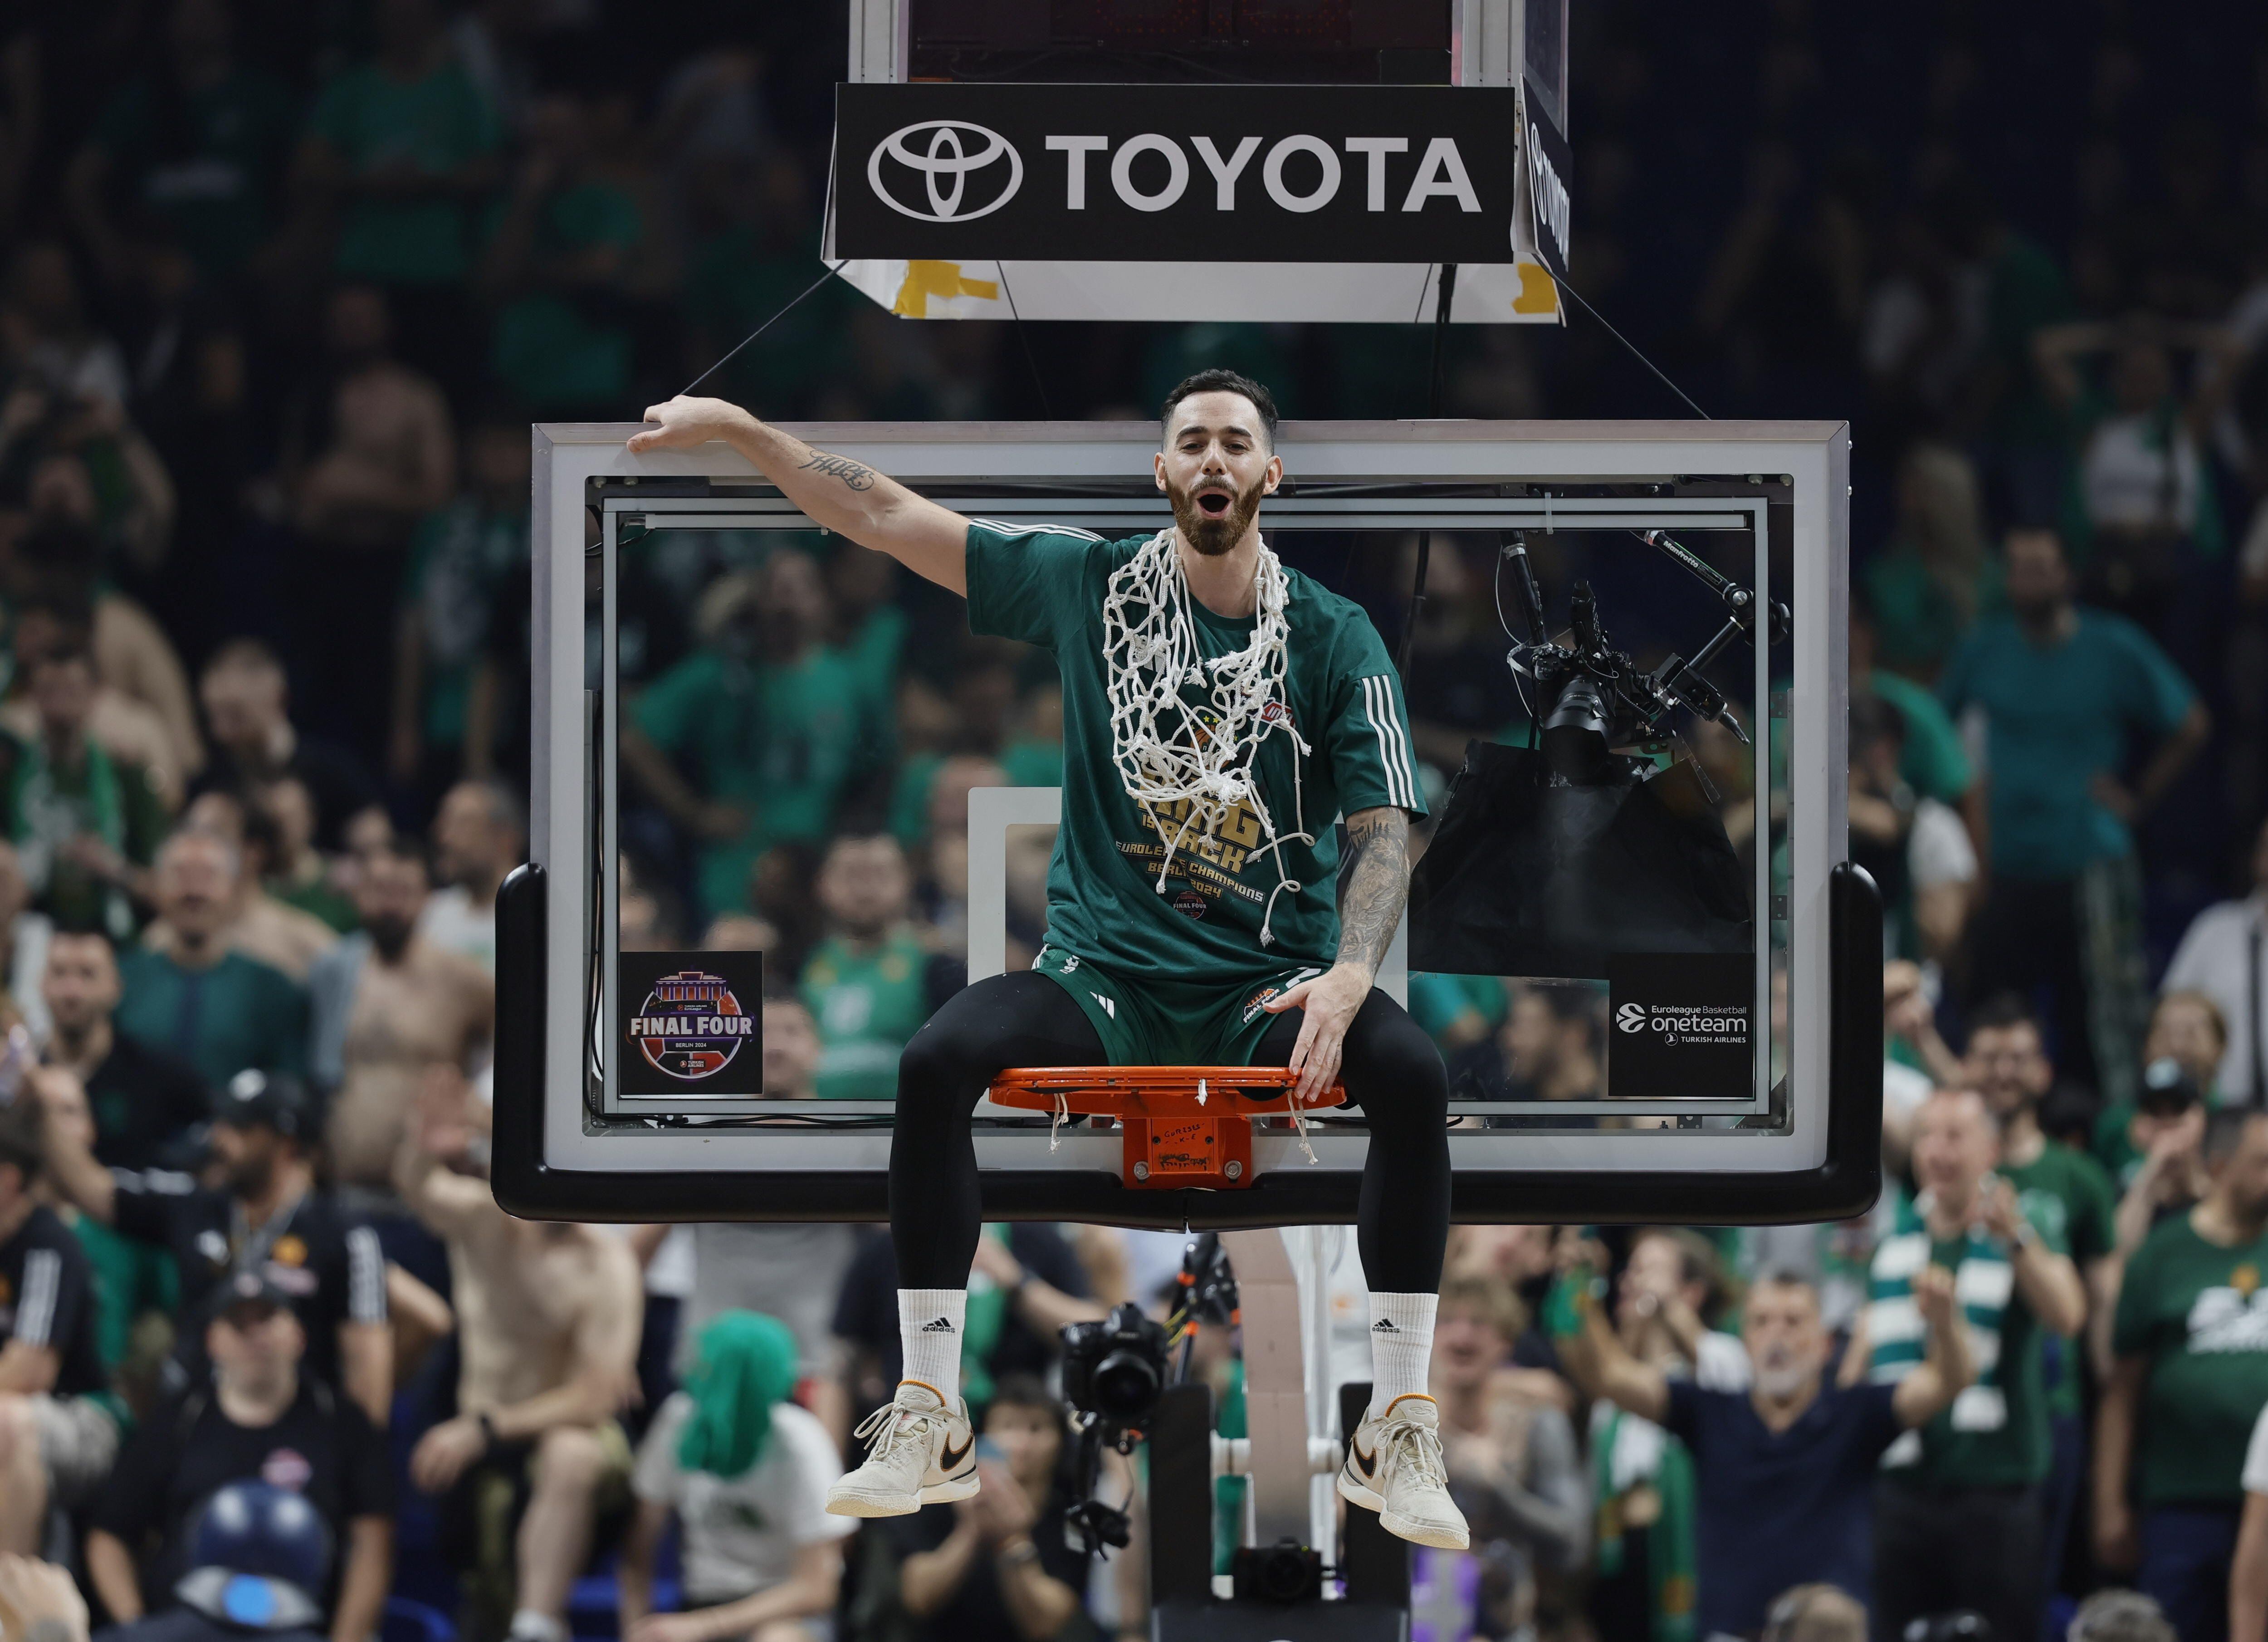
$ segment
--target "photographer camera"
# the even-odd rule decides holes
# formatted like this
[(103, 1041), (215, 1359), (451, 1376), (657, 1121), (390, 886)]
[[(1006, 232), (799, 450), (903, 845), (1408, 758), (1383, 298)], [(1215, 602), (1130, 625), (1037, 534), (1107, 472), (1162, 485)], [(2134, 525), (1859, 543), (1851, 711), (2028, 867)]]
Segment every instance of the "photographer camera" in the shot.
[[(1108, 1507), (1096, 1495), (1103, 1448), (1130, 1455), (1150, 1423), (1163, 1388), (1188, 1380), (1197, 1322), (1233, 1322), (1237, 1308), (1235, 1280), (1218, 1233), (1205, 1233), (1192, 1239), (1186, 1248), (1172, 1312), (1162, 1325), (1131, 1302), (1121, 1303), (1104, 1320), (1071, 1323), (1062, 1329), (1062, 1382), (1079, 1439), (1075, 1482), (1078, 1501), (1070, 1513), (1069, 1525), (1081, 1535), (1089, 1554), (1101, 1554), (1104, 1545), (1124, 1548), (1130, 1541), (1130, 1521), (1126, 1507)], [(1181, 1359), (1168, 1375), (1169, 1354), (1178, 1341)]]

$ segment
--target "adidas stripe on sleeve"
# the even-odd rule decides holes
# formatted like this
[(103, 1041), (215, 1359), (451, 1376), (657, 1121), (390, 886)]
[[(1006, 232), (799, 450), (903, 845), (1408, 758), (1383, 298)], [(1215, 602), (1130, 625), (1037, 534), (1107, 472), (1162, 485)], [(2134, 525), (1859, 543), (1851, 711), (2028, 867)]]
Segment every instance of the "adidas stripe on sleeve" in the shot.
[(1360, 674), (1343, 687), (1339, 713), (1330, 728), (1327, 747), (1342, 811), (1349, 816), (1366, 808), (1395, 806), (1421, 816), (1427, 812), (1398, 680), (1389, 671)]

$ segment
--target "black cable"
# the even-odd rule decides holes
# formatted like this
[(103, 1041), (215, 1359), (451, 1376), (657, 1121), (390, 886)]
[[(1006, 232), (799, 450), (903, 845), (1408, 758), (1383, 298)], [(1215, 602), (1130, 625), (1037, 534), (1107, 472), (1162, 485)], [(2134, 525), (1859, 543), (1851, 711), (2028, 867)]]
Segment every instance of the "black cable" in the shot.
[(1557, 283), (1619, 343), (1702, 419), (1713, 420), (1705, 410), (1609, 322), (1562, 276), (1557, 276)]
[(1019, 343), (1031, 373), (1045, 418), (1050, 421), (1054, 420), (1044, 383), (1031, 349), (1005, 274), (1005, 266), (1004, 262), (996, 264), (1002, 291), (1009, 304)]
[(845, 258), (826, 270), (821, 276), (760, 325), (732, 350), (707, 368), (681, 392), (680, 397), (688, 395), (750, 343), (833, 277), (848, 263)]
[(1446, 337), (1457, 275), (1458, 264), (1443, 264), (1438, 294), (1430, 363), (1427, 416), (1438, 417), (1442, 414), (1443, 377)]
[[(1429, 376), (1428, 417), (1438, 417), (1441, 413), (1445, 344), (1458, 265), (1446, 262), (1439, 283)], [(1429, 567), (1432, 532), (1420, 532), (1416, 572), (1395, 665), (1406, 685), (1418, 614), (1423, 603)]]

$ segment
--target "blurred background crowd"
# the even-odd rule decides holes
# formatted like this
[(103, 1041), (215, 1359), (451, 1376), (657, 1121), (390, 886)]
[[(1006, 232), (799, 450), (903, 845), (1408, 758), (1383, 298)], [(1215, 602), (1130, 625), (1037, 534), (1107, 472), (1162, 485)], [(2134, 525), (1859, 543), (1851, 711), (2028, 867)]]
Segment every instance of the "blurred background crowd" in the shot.
[[(635, 417), (811, 282), (845, 23), (838, 7), (538, 0), (85, 0), (0, 6), (0, 961), (16, 1100), (0, 1129), (0, 1550), (58, 1557), (114, 1621), (190, 1602), (216, 1489), (250, 1479), (312, 1503), (328, 1545), (294, 1573), (334, 1640), (1057, 1638), (1142, 1628), (1138, 1557), (1097, 1566), (1064, 1544), (1064, 1422), (1049, 1381), (1057, 1327), (1160, 1292), (1177, 1240), (1021, 1224), (985, 1238), (972, 1287), (968, 1393), (992, 1441), (980, 1502), (844, 1535), (816, 1503), (853, 1425), (896, 1379), (887, 1242), (843, 1227), (539, 1228), (501, 1217), (480, 1183), (497, 883), (526, 850), (528, 423)], [(1574, 6), (1575, 281), (1712, 413), (1853, 423), (1852, 845), (1887, 890), (1885, 1152), (1897, 1186), (1867, 1222), (1747, 1233), (1461, 1229), (1443, 1300), (1435, 1380), (1476, 1550), (1420, 1560), (1419, 1618), (1433, 1638), (1851, 1636), (1970, 1609), (2003, 1639), (2055, 1631), (2086, 1593), (2088, 1635), (2257, 1642), (2268, 1623), (2268, 1447), (2246, 1463), (2268, 1360), (2268, 33), (2255, 8), (1927, 4), (1916, 12), (1757, 0), (1730, 7)], [(887, 1099), (900, 1046), (962, 978), (968, 791), (1058, 777), (1060, 699), (1027, 655), (968, 640), (958, 606), (860, 549), (818, 539), (721, 563), (654, 546), (652, 597), (624, 606), (626, 946), (763, 948), (766, 1086), (785, 1093)], [(1419, 327), (911, 324), (831, 283), (711, 381), (770, 417), (1140, 416), (1191, 369), (1226, 364), (1267, 381), (1293, 418), (1422, 414), (1429, 338)], [(1589, 994), (1420, 976), (1411, 1001), (1469, 1092), (1581, 1099), (1604, 1078), (1601, 1014)], [(1579, 314), (1568, 328), (1476, 328), (1451, 350), (1442, 409), (1456, 416), (1659, 416), (1676, 410), (1642, 367)], [(1457, 683), (1496, 646), (1454, 615), (1486, 582), (1488, 546), (1437, 541), (1412, 712), (1434, 779), (1502, 714)], [(1867, 1396), (1926, 1364), (1967, 1386), (1909, 1452)], [(1955, 1269), (1969, 1360), (1950, 1364), (1920, 1270)], [(1044, 840), (1024, 843), (1013, 939), (1037, 943)], [(1197, 1360), (1241, 1418), (1233, 1337), (1208, 1330)], [(1799, 1476), (1774, 1454), (1855, 1432)], [(1743, 1533), (1792, 1502), (1816, 1533)]]

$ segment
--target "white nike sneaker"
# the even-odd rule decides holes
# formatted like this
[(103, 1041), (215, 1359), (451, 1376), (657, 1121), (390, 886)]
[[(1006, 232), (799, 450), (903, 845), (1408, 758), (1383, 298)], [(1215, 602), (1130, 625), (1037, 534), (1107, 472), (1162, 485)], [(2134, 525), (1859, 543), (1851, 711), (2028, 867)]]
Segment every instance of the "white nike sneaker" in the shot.
[(872, 1439), (865, 1461), (830, 1487), (825, 1509), (834, 1514), (866, 1519), (910, 1514), (923, 1505), (953, 1501), (974, 1496), (979, 1490), (973, 1433), (965, 1403), (957, 1396), (948, 1402), (924, 1382), (902, 1381), (893, 1402), (877, 1410), (854, 1431), (854, 1437)]
[(1439, 1409), (1432, 1396), (1408, 1393), (1393, 1400), (1382, 1412), (1367, 1412), (1354, 1434), (1336, 1480), (1337, 1491), (1349, 1502), (1376, 1511), (1386, 1530), (1412, 1543), (1451, 1550), (1465, 1550), (1469, 1543), (1467, 1522), (1449, 1495), (1438, 1428)]

